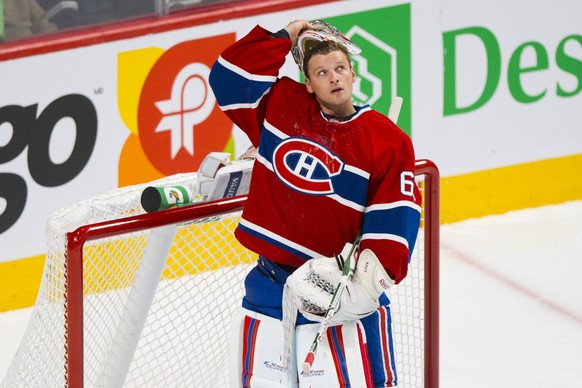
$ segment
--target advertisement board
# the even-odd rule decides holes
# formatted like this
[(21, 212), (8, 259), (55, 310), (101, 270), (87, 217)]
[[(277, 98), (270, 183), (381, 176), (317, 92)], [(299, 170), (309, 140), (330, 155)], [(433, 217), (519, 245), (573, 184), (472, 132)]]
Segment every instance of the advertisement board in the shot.
[[(0, 201), (0, 263), (44, 255), (45, 248), (44, 226), (49, 216), (59, 208), (123, 186), (150, 181), (174, 173), (196, 171), (202, 158), (212, 151), (228, 151), (234, 158), (246, 150), (250, 142), (219, 110), (207, 83), (208, 71), (222, 50), (257, 24), (275, 32), (294, 19), (324, 19), (338, 27), (364, 50), (352, 60), (359, 78), (354, 88), (354, 103), (366, 104), (386, 114), (392, 97), (398, 95), (405, 99), (398, 125), (413, 138), (417, 158), (429, 158), (439, 166), (443, 180), (443, 220), (450, 221), (504, 210), (582, 197), (582, 184), (561, 179), (576, 172), (582, 164), (582, 96), (582, 4), (564, 0), (548, 2), (439, 0), (435, 1), (347, 0), (215, 22), (0, 62)], [(298, 70), (290, 55), (280, 74), (300, 79)]]

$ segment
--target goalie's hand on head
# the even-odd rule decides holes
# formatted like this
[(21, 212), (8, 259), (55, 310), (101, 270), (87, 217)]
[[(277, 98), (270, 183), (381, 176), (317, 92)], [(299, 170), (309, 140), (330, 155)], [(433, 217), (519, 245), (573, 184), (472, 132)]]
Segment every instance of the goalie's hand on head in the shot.
[(306, 20), (295, 20), (290, 22), (289, 22), (285, 29), (289, 35), (291, 41), (293, 46), (295, 44), (300, 32), (305, 29), (311, 28), (312, 26), (310, 22)]
[[(292, 301), (298, 310), (307, 318), (314, 321), (322, 321), (328, 307), (342, 275), (342, 271), (336, 259), (324, 257), (309, 260), (292, 274), (287, 280), (287, 284), (291, 292)], [(354, 274), (341, 295), (339, 308), (331, 320), (331, 325), (337, 325), (363, 318), (375, 312), (379, 305), (378, 298), (388, 287), (394, 283), (383, 268), (375, 254), (371, 250), (367, 249), (360, 253)]]

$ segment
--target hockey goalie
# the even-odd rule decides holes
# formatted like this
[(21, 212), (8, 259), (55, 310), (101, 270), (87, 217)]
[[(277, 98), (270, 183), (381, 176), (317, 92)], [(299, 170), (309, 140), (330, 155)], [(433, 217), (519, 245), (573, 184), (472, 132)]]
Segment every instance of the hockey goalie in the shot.
[[(360, 49), (331, 25), (321, 21), (295, 20), (276, 33), (257, 26), (221, 54), (211, 70), (210, 83), (220, 107), (236, 125), (244, 131), (257, 151), (252, 174), (248, 200), (234, 235), (245, 247), (258, 254), (257, 264), (245, 278), (245, 293), (240, 311), (233, 321), (231, 383), (235, 387), (393, 387), (398, 383), (392, 339), (390, 304), (385, 291), (399, 283), (407, 274), (409, 260), (419, 229), (421, 196), (414, 179), (415, 157), (411, 140), (392, 120), (367, 105), (357, 106), (352, 103), (352, 89), (357, 80), (350, 56), (359, 54)], [(304, 84), (278, 74), (290, 51), (305, 79)]]

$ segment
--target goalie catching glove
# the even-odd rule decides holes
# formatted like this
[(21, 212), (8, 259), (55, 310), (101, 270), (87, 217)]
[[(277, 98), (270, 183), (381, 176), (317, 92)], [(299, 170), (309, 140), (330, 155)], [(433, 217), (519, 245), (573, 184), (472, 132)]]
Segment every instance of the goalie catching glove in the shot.
[[(292, 302), (299, 312), (311, 320), (321, 322), (327, 310), (342, 275), (342, 268), (344, 253), (348, 251), (351, 244), (347, 244), (342, 253), (334, 258), (323, 257), (309, 260), (288, 277), (287, 284)], [(377, 257), (369, 248), (360, 253), (357, 262), (356, 268), (351, 279), (347, 284), (340, 298), (340, 306), (331, 321), (332, 326), (361, 319), (375, 312), (379, 305), (378, 297), (395, 282), (388, 275), (382, 266)]]

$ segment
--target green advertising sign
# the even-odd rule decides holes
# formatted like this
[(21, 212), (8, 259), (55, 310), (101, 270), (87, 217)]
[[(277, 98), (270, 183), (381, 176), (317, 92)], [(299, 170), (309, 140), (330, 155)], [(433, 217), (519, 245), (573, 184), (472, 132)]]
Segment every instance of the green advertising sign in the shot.
[(4, 18), (3, 5), (3, 1), (0, 0), (0, 41), (3, 41), (5, 33), (4, 32)]
[(349, 38), (362, 49), (362, 54), (351, 57), (358, 79), (354, 87), (354, 103), (358, 105), (367, 104), (380, 112), (387, 114), (393, 96), (400, 96), (405, 100), (399, 117), (398, 124), (406, 133), (411, 134), (411, 27), (410, 4), (401, 5), (324, 19), (339, 29)]

